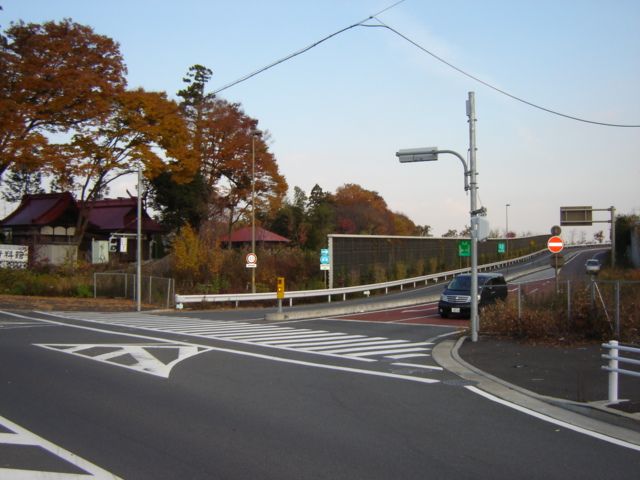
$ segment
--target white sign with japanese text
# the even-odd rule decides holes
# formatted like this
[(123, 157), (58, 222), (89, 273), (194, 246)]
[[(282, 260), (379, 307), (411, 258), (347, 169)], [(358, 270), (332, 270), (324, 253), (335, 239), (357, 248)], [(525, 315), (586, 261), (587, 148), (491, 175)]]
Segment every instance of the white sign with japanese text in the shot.
[(28, 261), (28, 246), (18, 245), (0, 245), (0, 268), (26, 268)]

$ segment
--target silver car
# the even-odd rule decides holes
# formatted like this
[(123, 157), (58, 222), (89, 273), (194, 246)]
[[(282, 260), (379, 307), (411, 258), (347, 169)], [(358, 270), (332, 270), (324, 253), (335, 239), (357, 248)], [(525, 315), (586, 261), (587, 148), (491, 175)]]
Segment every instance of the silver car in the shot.
[(592, 258), (593, 259), (588, 259), (585, 264), (586, 273), (589, 274), (596, 274), (600, 272), (601, 266), (601, 265), (598, 259)]

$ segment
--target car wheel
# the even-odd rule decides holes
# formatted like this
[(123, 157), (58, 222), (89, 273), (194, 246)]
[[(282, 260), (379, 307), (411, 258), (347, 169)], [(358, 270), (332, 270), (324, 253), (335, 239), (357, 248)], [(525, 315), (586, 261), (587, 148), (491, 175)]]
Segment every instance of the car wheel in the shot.
[(440, 312), (440, 317), (444, 319), (448, 318), (449, 316), (449, 314), (445, 312)]

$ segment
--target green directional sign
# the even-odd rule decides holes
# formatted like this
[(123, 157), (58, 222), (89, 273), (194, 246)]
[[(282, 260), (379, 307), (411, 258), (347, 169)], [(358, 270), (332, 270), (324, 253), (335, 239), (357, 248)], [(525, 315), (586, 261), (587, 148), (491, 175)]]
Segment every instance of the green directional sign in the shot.
[(497, 252), (500, 254), (502, 254), (506, 253), (506, 242), (498, 242), (497, 247)]
[(459, 257), (470, 257), (471, 253), (471, 241), (469, 240), (460, 240), (458, 244), (458, 251)]

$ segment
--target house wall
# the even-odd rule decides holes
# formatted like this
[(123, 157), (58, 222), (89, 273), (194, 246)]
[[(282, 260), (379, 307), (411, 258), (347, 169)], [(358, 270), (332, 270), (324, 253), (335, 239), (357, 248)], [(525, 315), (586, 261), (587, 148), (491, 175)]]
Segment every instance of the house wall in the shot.
[(39, 263), (49, 263), (55, 265), (62, 265), (69, 262), (73, 262), (77, 261), (78, 255), (78, 249), (76, 245), (65, 245), (46, 244), (42, 245), (35, 245), (35, 261)]

